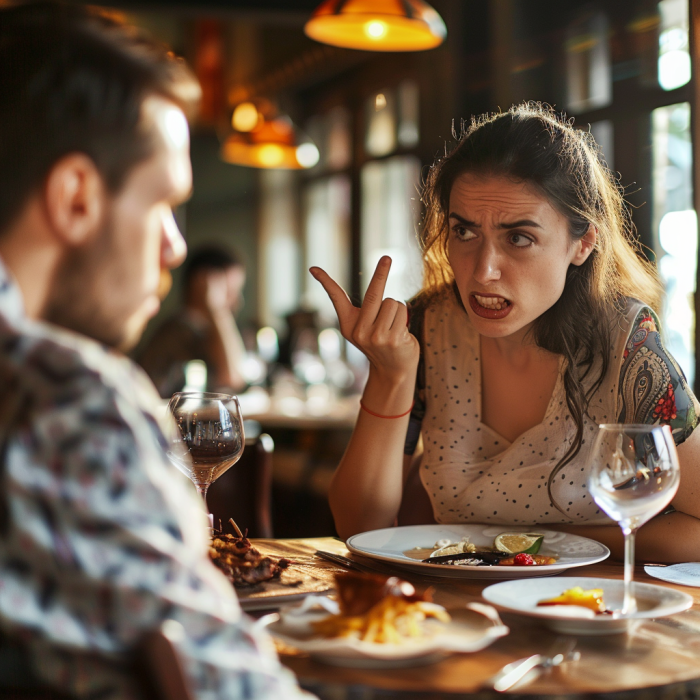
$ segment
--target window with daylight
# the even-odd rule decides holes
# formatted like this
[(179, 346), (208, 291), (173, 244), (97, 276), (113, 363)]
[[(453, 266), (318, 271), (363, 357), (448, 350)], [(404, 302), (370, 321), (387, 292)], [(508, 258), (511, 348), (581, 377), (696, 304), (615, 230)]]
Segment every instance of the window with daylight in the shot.
[(365, 292), (379, 259), (386, 254), (392, 258), (392, 266), (384, 295), (404, 302), (420, 290), (422, 269), (421, 258), (416, 236), (416, 229), (419, 205), (417, 188), (420, 174), (420, 161), (414, 156), (395, 156), (388, 159), (366, 163), (361, 170), (362, 215), (361, 236), (362, 264), (361, 268), (362, 292)]
[(691, 110), (689, 103), (681, 103), (655, 109), (652, 114), (653, 145), (653, 206), (654, 228), (657, 233), (656, 250), (659, 270), (666, 289), (663, 323), (667, 348), (682, 367), (692, 387), (695, 374), (695, 330), (694, 297), (696, 286), (697, 252), (697, 219), (693, 204), (692, 173), (692, 149), (690, 125)]
[[(350, 274), (350, 179), (345, 175), (336, 175), (326, 178), (318, 179), (307, 184), (304, 194), (304, 205), (306, 268), (313, 266), (320, 266), (345, 289), (349, 289)], [(325, 323), (333, 323), (336, 318), (332, 304), (323, 288), (308, 275), (305, 275), (306, 283), (305, 303), (318, 311), (321, 318)]]
[(659, 37), (658, 77), (659, 85), (665, 90), (671, 90), (682, 86), (689, 82), (691, 75), (691, 59), (689, 49), (688, 0), (662, 0), (658, 5), (661, 22)]

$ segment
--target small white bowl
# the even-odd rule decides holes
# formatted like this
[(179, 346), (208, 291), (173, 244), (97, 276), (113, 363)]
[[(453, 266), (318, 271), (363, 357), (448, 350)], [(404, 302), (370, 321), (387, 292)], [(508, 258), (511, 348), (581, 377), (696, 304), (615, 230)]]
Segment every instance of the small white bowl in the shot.
[(499, 583), (485, 588), (482, 594), (487, 601), (502, 610), (540, 619), (547, 626), (560, 633), (582, 635), (605, 635), (625, 632), (631, 622), (635, 620), (665, 617), (679, 613), (692, 607), (694, 600), (690, 595), (666, 587), (644, 583), (633, 583), (638, 608), (637, 612), (624, 616), (617, 612), (605, 615), (590, 615), (577, 606), (536, 606), (539, 601), (556, 597), (566, 590), (576, 587), (587, 589), (602, 588), (604, 593), (603, 600), (608, 610), (621, 610), (624, 590), (623, 580), (582, 577), (559, 577), (546, 579), (523, 579)]

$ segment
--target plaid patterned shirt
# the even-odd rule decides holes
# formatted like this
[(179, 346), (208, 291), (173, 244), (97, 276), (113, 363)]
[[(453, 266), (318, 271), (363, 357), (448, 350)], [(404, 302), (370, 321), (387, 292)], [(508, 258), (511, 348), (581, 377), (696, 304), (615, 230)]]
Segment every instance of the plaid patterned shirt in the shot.
[(164, 451), (166, 442), (158, 420), (160, 399), (144, 373), (130, 361), (83, 337), (25, 317), (20, 293), (0, 260), (0, 496), (0, 635), (23, 648), (36, 679), (82, 697), (131, 698), (138, 692), (124, 664), (125, 654), (145, 631), (170, 618), (182, 624), (185, 634), (178, 647), (194, 691), (199, 699), (294, 698), (302, 695), (291, 673), (281, 667), (267, 634), (257, 629), (241, 611), (233, 587), (208, 559), (207, 523), (199, 499), (188, 480), (169, 464)]

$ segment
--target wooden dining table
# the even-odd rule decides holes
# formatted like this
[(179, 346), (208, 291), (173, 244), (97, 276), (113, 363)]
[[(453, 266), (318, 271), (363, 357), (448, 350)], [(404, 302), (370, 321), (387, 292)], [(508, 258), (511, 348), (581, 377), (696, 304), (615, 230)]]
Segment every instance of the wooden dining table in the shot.
[[(696, 601), (690, 610), (665, 618), (633, 621), (626, 633), (603, 636), (575, 636), (580, 658), (544, 672), (508, 692), (510, 696), (562, 698), (614, 698), (618, 700), (656, 698), (679, 700), (700, 698), (700, 589), (666, 583), (647, 575), (641, 565), (636, 567), (635, 580), (673, 588), (689, 593)], [(290, 647), (280, 645), (278, 650), (283, 663), (297, 675), (301, 684), (324, 700), (371, 700), (389, 698), (485, 698), (497, 696), (496, 691), (483, 689), (483, 684), (506, 664), (536, 653), (547, 653), (565, 640), (532, 618), (515, 614), (501, 613), (501, 619), (511, 632), (479, 652), (452, 655), (429, 665), (419, 665), (397, 669), (377, 669), (345, 668), (323, 664)], [(346, 568), (318, 558), (315, 553), (320, 550), (342, 555), (355, 560), (359, 567), (375, 569), (380, 573), (399, 575), (419, 588), (432, 587), (434, 601), (450, 609), (482, 600), (481, 591), (493, 581), (479, 579), (430, 577), (388, 567), (376, 561), (353, 556), (341, 541), (334, 538), (310, 538), (294, 540), (255, 540), (254, 545), (263, 553), (290, 559), (293, 563), (287, 576), (305, 579), (313, 591), (332, 586), (334, 574)], [(623, 571), (621, 563), (606, 561), (575, 570), (577, 576), (622, 579)]]

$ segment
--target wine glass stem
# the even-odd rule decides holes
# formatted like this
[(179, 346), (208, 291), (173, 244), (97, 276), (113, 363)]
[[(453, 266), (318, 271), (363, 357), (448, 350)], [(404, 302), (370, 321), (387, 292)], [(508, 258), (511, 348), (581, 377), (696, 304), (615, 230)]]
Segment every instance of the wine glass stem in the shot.
[(624, 542), (624, 585), (623, 614), (630, 614), (636, 612), (636, 602), (633, 590), (633, 578), (635, 558), (635, 542), (636, 530), (629, 528), (623, 528)]
[(195, 484), (197, 491), (203, 498), (205, 504), (205, 508), (208, 513), (208, 508), (207, 504), (206, 497), (210, 484)]

